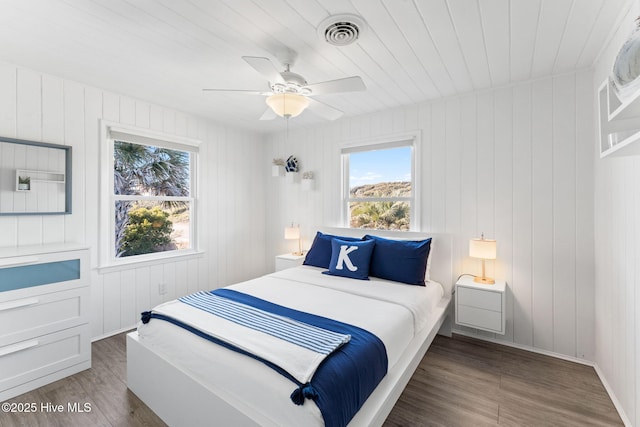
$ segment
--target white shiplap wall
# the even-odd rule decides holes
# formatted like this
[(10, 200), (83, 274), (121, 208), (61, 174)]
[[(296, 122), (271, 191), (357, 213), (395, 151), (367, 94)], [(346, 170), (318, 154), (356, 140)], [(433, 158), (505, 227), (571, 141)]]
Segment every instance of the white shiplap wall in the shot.
[[(595, 159), (595, 274), (595, 299), (596, 321), (594, 332), (596, 348), (595, 360), (600, 374), (612, 394), (620, 412), (628, 425), (640, 426), (640, 221), (640, 158), (636, 156), (599, 159), (598, 147), (594, 144), (591, 152)], [(600, 58), (595, 70), (592, 90), (595, 94), (598, 88), (610, 73), (617, 53), (634, 28), (634, 21), (640, 12), (640, 3), (635, 1)]]
[[(0, 216), (0, 248), (56, 242), (78, 242), (91, 247), (92, 336), (99, 337), (135, 325), (140, 312), (166, 300), (200, 289), (211, 289), (265, 273), (271, 265), (265, 262), (264, 221), (265, 202), (262, 187), (262, 173), (268, 166), (263, 160), (265, 156), (260, 135), (231, 128), (160, 106), (0, 62), (0, 136), (70, 145), (73, 149), (73, 211), (72, 215), (32, 216)], [(202, 140), (200, 162), (200, 244), (205, 253), (200, 257), (133, 268), (110, 269), (102, 273), (97, 270), (99, 199), (99, 119), (112, 121)], [(159, 284), (166, 284), (167, 294), (159, 295)]]
[(593, 294), (593, 160), (591, 154), (594, 128), (592, 74), (586, 71), (537, 80), (526, 83), (415, 106), (341, 120), (330, 124), (291, 131), (287, 139), (283, 131), (268, 137), (269, 158), (297, 155), (303, 171), (314, 171), (316, 190), (308, 192), (302, 191), (299, 184), (291, 184), (280, 178), (269, 178), (267, 189), (269, 203), (267, 241), (272, 255), (294, 249), (282, 237), (282, 228), (290, 222), (300, 223), (304, 234), (304, 246), (308, 247), (318, 225), (340, 225), (340, 145), (353, 140), (418, 130), (421, 134), (421, 231), (450, 232), (454, 238), (454, 274), (478, 273), (479, 263), (467, 256), (468, 240), (483, 233), (498, 240), (498, 261), (488, 264), (488, 274), (509, 282), (506, 336), (482, 335), (528, 347), (591, 360), (594, 355), (593, 331), (594, 321)]

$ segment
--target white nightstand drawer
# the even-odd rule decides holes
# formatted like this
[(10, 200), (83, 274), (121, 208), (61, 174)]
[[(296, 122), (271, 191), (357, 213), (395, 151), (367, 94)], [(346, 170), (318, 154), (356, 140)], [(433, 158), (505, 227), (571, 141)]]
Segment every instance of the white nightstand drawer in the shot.
[(474, 281), (473, 276), (465, 275), (459, 278), (455, 286), (455, 322), (461, 325), (500, 334), (504, 334), (506, 330), (505, 308), (506, 302), (506, 283), (503, 281), (497, 281), (492, 285), (479, 284)]
[(464, 287), (458, 287), (457, 292), (458, 304), (498, 312), (502, 311), (502, 293), (468, 288)]
[(88, 287), (83, 287), (61, 292), (55, 292), (0, 302), (0, 347), (23, 340), (79, 325), (88, 322), (89, 291)]
[(468, 326), (493, 331), (499, 333), (504, 333), (502, 330), (502, 313), (498, 311), (485, 310), (479, 308), (461, 305), (459, 302), (457, 314), (457, 323)]

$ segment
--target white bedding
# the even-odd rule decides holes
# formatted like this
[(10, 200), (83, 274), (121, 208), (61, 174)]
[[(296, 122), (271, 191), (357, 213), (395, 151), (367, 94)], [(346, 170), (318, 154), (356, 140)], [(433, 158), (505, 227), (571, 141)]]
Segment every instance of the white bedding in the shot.
[(325, 269), (308, 266), (302, 266), (292, 269), (287, 269), (271, 274), (270, 276), (328, 288), (351, 294), (363, 296), (387, 302), (392, 302), (405, 307), (413, 316), (415, 330), (421, 330), (425, 323), (427, 315), (443, 296), (443, 288), (440, 283), (433, 281), (427, 281), (425, 287), (410, 285), (372, 277), (367, 281), (355, 280), (343, 277), (321, 274), (317, 274)]
[[(431, 315), (443, 294), (442, 286), (435, 282), (428, 282), (426, 287), (403, 285), (373, 278), (369, 282), (320, 274), (323, 269), (301, 266), (228, 287), (294, 309), (331, 318), (363, 328), (375, 334), (386, 346), (390, 370), (395, 364), (408, 344), (421, 329), (429, 326), (435, 316)], [(319, 410), (312, 401), (306, 401), (303, 406), (295, 406), (288, 397), (295, 388), (293, 383), (255, 360), (215, 345), (168, 322), (152, 319), (147, 325), (139, 325), (138, 332), (142, 342), (183, 370), (204, 383), (232, 405), (241, 402), (271, 420), (273, 426), (303, 425), (308, 426), (320, 426), (324, 424)]]

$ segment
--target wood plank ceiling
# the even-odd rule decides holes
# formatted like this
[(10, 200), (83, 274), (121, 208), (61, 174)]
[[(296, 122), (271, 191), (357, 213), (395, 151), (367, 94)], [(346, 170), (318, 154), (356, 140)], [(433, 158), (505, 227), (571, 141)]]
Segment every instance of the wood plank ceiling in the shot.
[[(266, 107), (262, 96), (201, 92), (204, 87), (266, 90), (266, 81), (240, 58), (244, 55), (266, 56), (277, 62), (276, 55), (288, 48), (299, 53), (292, 70), (303, 75), (310, 84), (359, 74), (365, 81), (367, 92), (318, 96), (320, 100), (352, 116), (498, 86), (591, 66), (608, 38), (630, 6), (632, 0), (3, 0), (0, 4), (0, 60), (30, 68), (260, 132), (282, 130), (282, 121), (258, 121)], [(346, 47), (331, 47), (318, 36), (316, 27), (331, 14), (350, 13), (362, 16), (369, 26), (357, 43)], [(292, 126), (323, 122), (309, 111), (292, 120)]]

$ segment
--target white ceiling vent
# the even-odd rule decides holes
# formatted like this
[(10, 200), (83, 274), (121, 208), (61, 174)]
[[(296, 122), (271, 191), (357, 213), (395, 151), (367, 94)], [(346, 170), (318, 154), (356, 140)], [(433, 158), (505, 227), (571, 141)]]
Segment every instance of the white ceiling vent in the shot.
[(320, 37), (329, 44), (335, 46), (345, 46), (353, 43), (361, 37), (366, 28), (366, 22), (361, 17), (350, 14), (342, 14), (340, 15), (333, 15), (322, 21), (319, 25), (317, 30)]

